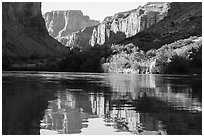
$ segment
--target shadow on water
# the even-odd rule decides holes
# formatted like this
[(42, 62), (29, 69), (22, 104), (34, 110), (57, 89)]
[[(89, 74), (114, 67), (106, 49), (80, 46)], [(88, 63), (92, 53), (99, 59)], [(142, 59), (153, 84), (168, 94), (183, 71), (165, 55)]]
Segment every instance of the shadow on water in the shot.
[(2, 96), (3, 102), (2, 106), (3, 114), (3, 134), (178, 134), (202, 134), (202, 84), (201, 77), (160, 75), (142, 75), (108, 74), (69, 73), (44, 73), (30, 72), (24, 73), (18, 72), (14, 73), (6, 72), (3, 75), (3, 92)]
[[(179, 107), (173, 107), (169, 104), (158, 99), (159, 98), (153, 97), (149, 97), (146, 95), (144, 95), (139, 102), (137, 101), (132, 104), (135, 106), (135, 110), (138, 111), (143, 114), (147, 114), (149, 117), (153, 117), (155, 119), (159, 121), (161, 121), (164, 126), (164, 130), (166, 130), (167, 134), (174, 135), (183, 135), (187, 134), (189, 135), (198, 134), (202, 134), (202, 123), (198, 121), (202, 119), (202, 113), (197, 111), (185, 110), (179, 109)], [(145, 119), (145, 116), (140, 120), (143, 121), (142, 119)], [(144, 125), (148, 125), (147, 123)]]
[(2, 122), (2, 126), (3, 128), (2, 133), (5, 134), (40, 134), (40, 129), (39, 124), (40, 126), (40, 121), (43, 117), (44, 113), (43, 112), (47, 107), (48, 106), (48, 102), (50, 99), (54, 99), (54, 95), (53, 92), (50, 92), (52, 87), (48, 84), (44, 84), (40, 82), (36, 81), (31, 81), (31, 79), (29, 78), (9, 77), (4, 78), (3, 76), (2, 95), (2, 117), (3, 115)]

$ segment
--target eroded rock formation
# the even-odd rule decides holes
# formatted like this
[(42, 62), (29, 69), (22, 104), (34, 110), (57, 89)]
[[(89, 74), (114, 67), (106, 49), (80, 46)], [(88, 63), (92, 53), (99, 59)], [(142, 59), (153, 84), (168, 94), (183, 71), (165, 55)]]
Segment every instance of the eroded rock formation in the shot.
[(156, 23), (151, 27), (141, 32), (140, 32), (133, 36), (125, 39), (119, 42), (119, 44), (121, 44), (125, 45), (131, 43), (138, 47), (143, 51), (147, 51), (151, 49), (155, 49), (159, 48), (164, 45), (172, 43), (180, 39), (185, 39), (190, 37), (191, 36), (202, 36), (202, 3), (200, 2), (173, 2), (171, 3), (170, 4), (170, 8), (166, 17), (157, 23)]
[(84, 50), (90, 47), (89, 42), (91, 38), (92, 34), (94, 28), (96, 28), (96, 26), (94, 27), (87, 27), (79, 31), (75, 32), (74, 32), (69, 36), (66, 38), (67, 40), (66, 46), (72, 48), (76, 48), (76, 47), (80, 49)]
[(148, 28), (154, 24), (161, 20), (167, 15), (169, 7), (169, 3), (165, 3), (159, 2), (161, 3), (147, 3), (146, 5), (138, 7), (139, 8), (130, 11), (118, 13), (113, 16), (110, 17), (106, 17), (102, 23), (98, 25), (98, 27), (93, 30), (92, 37), (89, 43), (93, 46), (97, 44), (102, 45), (106, 43), (116, 43), (125, 38), (130, 37), (147, 28)]
[[(70, 43), (70, 42), (67, 41), (71, 41), (69, 40), (76, 34), (72, 34), (85, 28), (88, 27), (94, 26), (99, 24), (99, 21), (91, 20), (90, 20), (89, 16), (85, 16), (80, 10), (68, 10), (66, 11), (54, 11), (45, 13), (45, 15), (43, 16), (45, 20), (47, 29), (50, 35), (54, 38), (61, 42), (62, 44), (67, 45)], [(72, 42), (71, 45), (73, 45)], [(68, 44), (66, 43), (68, 42)]]

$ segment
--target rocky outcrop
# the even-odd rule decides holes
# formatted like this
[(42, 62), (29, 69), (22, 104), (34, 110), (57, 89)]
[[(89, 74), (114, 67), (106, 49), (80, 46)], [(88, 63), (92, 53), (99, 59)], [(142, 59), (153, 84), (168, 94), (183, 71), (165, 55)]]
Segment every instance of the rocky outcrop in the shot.
[[(45, 15), (43, 16), (45, 20), (47, 29), (50, 35), (54, 38), (61, 42), (62, 44), (67, 45), (67, 42), (69, 43), (71, 42), (68, 42), (75, 34), (71, 34), (74, 32), (80, 31), (85, 28), (97, 25), (101, 22), (93, 20), (92, 20), (87, 16), (83, 15), (83, 13), (79, 10), (68, 10), (66, 11), (54, 11), (45, 13)], [(71, 35), (71, 38), (70, 37)]]
[(109, 17), (106, 17), (103, 22), (99, 24), (97, 28), (94, 28), (90, 42), (90, 46), (91, 44), (93, 46), (97, 44), (101, 45), (109, 43), (116, 43), (120, 41), (125, 38), (133, 36), (139, 32), (148, 28), (161, 20), (167, 15), (169, 7), (169, 3), (164, 3), (161, 2), (157, 3), (147, 3), (146, 5), (138, 7), (139, 8), (130, 11), (118, 13), (113, 16)]
[(50, 36), (49, 35), (46, 29), (44, 20), (41, 13), (41, 3), (25, 2), (3, 2), (2, 5), (2, 47), (3, 63), (5, 57), (8, 58), (18, 59), (27, 58), (34, 55), (35, 56), (41, 57), (54, 56), (61, 56), (67, 53), (67, 48), (62, 45)]

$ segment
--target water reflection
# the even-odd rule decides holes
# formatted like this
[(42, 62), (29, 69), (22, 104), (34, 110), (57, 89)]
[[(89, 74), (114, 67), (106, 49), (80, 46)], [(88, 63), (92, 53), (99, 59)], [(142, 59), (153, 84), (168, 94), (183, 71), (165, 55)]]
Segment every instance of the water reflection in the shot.
[[(29, 72), (29, 77), (21, 74), (21, 82), (26, 81), (24, 84), (25, 90), (35, 91), (45, 91), (51, 96), (47, 96), (47, 106), (42, 104), (45, 107), (39, 113), (44, 114), (34, 121), (40, 121), (39, 128), (40, 134), (202, 134), (202, 100), (201, 96), (202, 94), (201, 77), (161, 75), (148, 75), (102, 74), (72, 73), (38, 73), (30, 74)], [(6, 91), (10, 91), (8, 85), (8, 84), (3, 83), (3, 93), (7, 99), (11, 97), (4, 93)], [(8, 77), (12, 82), (11, 86), (17, 82), (10, 78), (8, 73), (3, 79), (6, 83)], [(32, 82), (35, 87), (37, 82), (37, 89), (30, 89), (31, 84)], [(18, 89), (20, 82), (12, 89), (14, 90)], [(7, 118), (10, 122), (12, 118), (3, 115), (3, 118)], [(32, 106), (37, 104), (38, 98), (36, 101), (32, 102)], [(41, 96), (44, 100), (45, 93)], [(8, 106), (8, 102), (2, 105)], [(10, 124), (5, 128), (9, 129)], [(17, 134), (14, 128), (12, 131)], [(8, 112), (3, 110), (4, 114)], [(30, 126), (31, 129), (36, 127)], [(29, 117), (30, 121), (29, 122), (33, 119)]]
[[(198, 133), (193, 130), (199, 130), (199, 124), (195, 124), (195, 118), (191, 117), (191, 113), (195, 112), (197, 113), (193, 114), (196, 118), (201, 118), (201, 102), (197, 99), (192, 97), (192, 88), (184, 82), (182, 85), (172, 85), (169, 80), (161, 77), (160, 79), (155, 79), (155, 75), (145, 75), (141, 76), (129, 75), (122, 75), (122, 80), (120, 75), (110, 75), (104, 80), (109, 83), (111, 88), (108, 93), (102, 89), (96, 89), (92, 84), (92, 90), (86, 90), (88, 89), (74, 91), (69, 89), (59, 94), (58, 100), (52, 101), (56, 104), (65, 104), (57, 108), (63, 107), (66, 114), (64, 113), (59, 121), (65, 121), (68, 117), (67, 123), (78, 123), (78, 126), (72, 125), (66, 126), (62, 128), (45, 128), (43, 129), (56, 130), (60, 133), (81, 133), (85, 131), (83, 128), (89, 128), (90, 125), (89, 120), (98, 120), (98, 118), (102, 118), (105, 126), (112, 127), (111, 135), (116, 132), (129, 132), (133, 134), (168, 134), (166, 133), (175, 134), (191, 134)], [(182, 126), (189, 125), (190, 122), (184, 120), (191, 120), (192, 125), (198, 126), (191, 130), (191, 129), (187, 127), (178, 132), (169, 130), (176, 126), (179, 130), (178, 123)], [(68, 116), (68, 113), (72, 113), (77, 119)], [(167, 126), (164, 124), (172, 125), (167, 132)], [(177, 120), (174, 124), (173, 126), (171, 122)], [(90, 131), (85, 133), (91, 134), (91, 128)], [(60, 108), (58, 113), (59, 115), (61, 111)], [(48, 109), (52, 108), (52, 103), (51, 105)], [(49, 111), (45, 116), (49, 115)], [(59, 103), (59, 99), (62, 103)], [(75, 110), (67, 109), (71, 108)], [(98, 125), (98, 122), (94, 123)], [(187, 117), (187, 119), (183, 118)], [(62, 129), (62, 131), (58, 130)]]

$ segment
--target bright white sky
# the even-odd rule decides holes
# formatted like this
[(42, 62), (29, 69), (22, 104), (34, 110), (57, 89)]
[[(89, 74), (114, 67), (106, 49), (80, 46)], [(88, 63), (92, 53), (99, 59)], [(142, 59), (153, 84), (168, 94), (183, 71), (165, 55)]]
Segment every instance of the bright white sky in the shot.
[(114, 15), (115, 13), (122, 12), (134, 9), (141, 5), (143, 5), (147, 2), (42, 2), (42, 14), (43, 14), (50, 11), (57, 10), (80, 10), (82, 11), (84, 15), (88, 15), (90, 18), (91, 19), (102, 21), (105, 17)]

